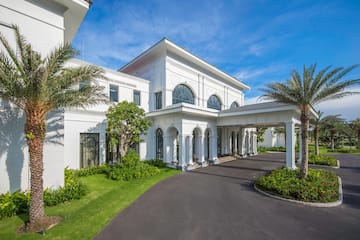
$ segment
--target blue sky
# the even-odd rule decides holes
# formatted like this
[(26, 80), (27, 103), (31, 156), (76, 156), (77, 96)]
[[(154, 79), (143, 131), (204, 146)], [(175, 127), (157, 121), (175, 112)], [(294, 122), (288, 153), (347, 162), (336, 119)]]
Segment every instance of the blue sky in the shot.
[[(81, 51), (79, 58), (92, 63), (114, 69), (119, 68), (163, 37), (167, 38), (224, 71), (240, 79), (253, 89), (246, 92), (246, 103), (255, 103), (257, 97), (263, 93), (258, 89), (268, 82), (287, 80), (292, 69), (302, 69), (303, 65), (318, 63), (318, 70), (328, 65), (347, 67), (360, 62), (360, 1), (320, 1), (300, 1), (232, 0), (215, 1), (211, 0), (181, 1), (159, 0), (132, 0), (126, 1), (94, 0), (92, 5), (73, 42), (74, 47)], [(325, 103), (319, 106), (327, 114), (340, 114), (349, 119), (360, 117), (360, 102), (360, 96), (352, 96), (339, 104), (339, 101)], [(348, 75), (349, 78), (360, 78), (360, 68)], [(360, 87), (354, 90), (360, 91)]]

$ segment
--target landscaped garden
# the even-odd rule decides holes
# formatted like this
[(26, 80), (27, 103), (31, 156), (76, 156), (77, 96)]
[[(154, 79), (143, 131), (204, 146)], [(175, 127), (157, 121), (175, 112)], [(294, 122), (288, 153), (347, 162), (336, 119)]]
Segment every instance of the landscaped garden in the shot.
[(338, 179), (335, 173), (331, 171), (316, 169), (309, 169), (308, 176), (304, 179), (299, 178), (299, 170), (293, 170), (284, 168), (280, 168), (273, 171), (268, 175), (260, 177), (256, 182), (256, 187), (264, 191), (280, 197), (296, 200), (307, 202), (317, 202), (324, 203), (337, 201), (339, 197), (339, 184)]
[[(116, 177), (116, 182), (107, 172), (113, 171), (114, 167), (97, 167), (73, 172), (75, 176), (80, 176), (75, 179), (80, 180), (82, 186), (86, 186), (86, 195), (79, 199), (65, 202), (56, 206), (45, 208), (46, 214), (50, 216), (59, 216), (63, 218), (63, 221), (53, 228), (48, 230), (42, 238), (47, 239), (91, 239), (104, 228), (106, 224), (120, 212), (155, 184), (169, 177), (179, 173), (179, 171), (174, 169), (166, 168), (152, 168), (158, 161), (153, 160), (152, 165), (142, 162), (131, 170), (128, 169), (118, 170), (120, 175), (130, 181), (123, 181), (120, 177)], [(39, 233), (29, 234), (17, 234), (16, 232), (20, 225), (29, 220), (27, 213), (23, 213), (12, 217), (4, 217), (0, 222), (0, 233), (1, 239), (37, 239), (40, 237)], [(138, 168), (149, 168), (153, 169), (148, 173), (141, 172)], [(156, 174), (151, 174), (154, 169), (157, 169)], [(44, 196), (45, 204), (48, 199)], [(149, 175), (145, 177), (142, 176)]]

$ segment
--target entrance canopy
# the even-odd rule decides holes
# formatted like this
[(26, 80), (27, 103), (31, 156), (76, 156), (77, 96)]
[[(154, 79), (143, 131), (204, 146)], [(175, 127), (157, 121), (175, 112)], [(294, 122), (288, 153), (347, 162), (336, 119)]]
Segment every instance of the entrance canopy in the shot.
[[(285, 126), (286, 128), (286, 166), (293, 169), (296, 168), (295, 163), (295, 144), (296, 140), (295, 135), (295, 125), (300, 125), (300, 111), (297, 106), (276, 102), (266, 102), (257, 104), (247, 105), (232, 109), (224, 110), (219, 113), (216, 123), (217, 127), (233, 127), (238, 126), (242, 128), (262, 127)], [(312, 109), (311, 112), (311, 118), (316, 118), (317, 116), (316, 112)], [(301, 153), (299, 159), (301, 162)]]

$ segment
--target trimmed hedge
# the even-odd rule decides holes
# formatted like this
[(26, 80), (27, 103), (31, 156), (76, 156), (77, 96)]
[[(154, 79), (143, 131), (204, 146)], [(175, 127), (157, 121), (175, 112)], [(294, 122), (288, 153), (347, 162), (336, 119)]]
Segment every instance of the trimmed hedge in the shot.
[(334, 156), (320, 155), (317, 156), (313, 154), (309, 156), (308, 162), (311, 164), (321, 165), (332, 166), (338, 166), (337, 160)]
[(338, 179), (335, 173), (331, 171), (325, 170), (310, 169), (306, 179), (299, 179), (299, 169), (295, 170), (284, 168), (280, 168), (273, 171), (268, 175), (260, 177), (256, 182), (257, 187), (262, 190), (285, 198), (308, 202), (333, 202), (339, 199), (339, 184)]

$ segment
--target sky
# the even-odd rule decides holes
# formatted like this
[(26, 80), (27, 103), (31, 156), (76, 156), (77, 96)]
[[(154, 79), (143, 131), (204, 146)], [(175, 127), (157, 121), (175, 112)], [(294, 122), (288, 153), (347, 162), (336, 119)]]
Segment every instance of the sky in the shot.
[[(245, 105), (259, 102), (258, 97), (263, 94), (260, 89), (269, 83), (276, 81), (282, 82), (288, 79), (292, 70), (302, 71), (303, 67), (316, 63), (318, 71), (329, 65), (336, 67), (341, 66), (346, 67), (360, 63), (360, 0), (323, 1), (303, 0), (287, 1), (261, 0), (183, 0), (179, 1), (165, 0), (94, 0), (73, 42), (74, 47), (80, 51), (79, 58), (88, 62), (113, 69), (118, 69), (161, 39), (165, 37), (228, 74), (236, 77), (249, 86), (251, 90), (245, 92)], [(325, 102), (315, 107), (327, 114), (341, 114), (344, 118), (351, 120), (360, 117), (360, 94), (339, 100)], [(347, 75), (345, 79), (360, 78), (360, 67)], [(351, 90), (360, 92), (360, 86)]]

